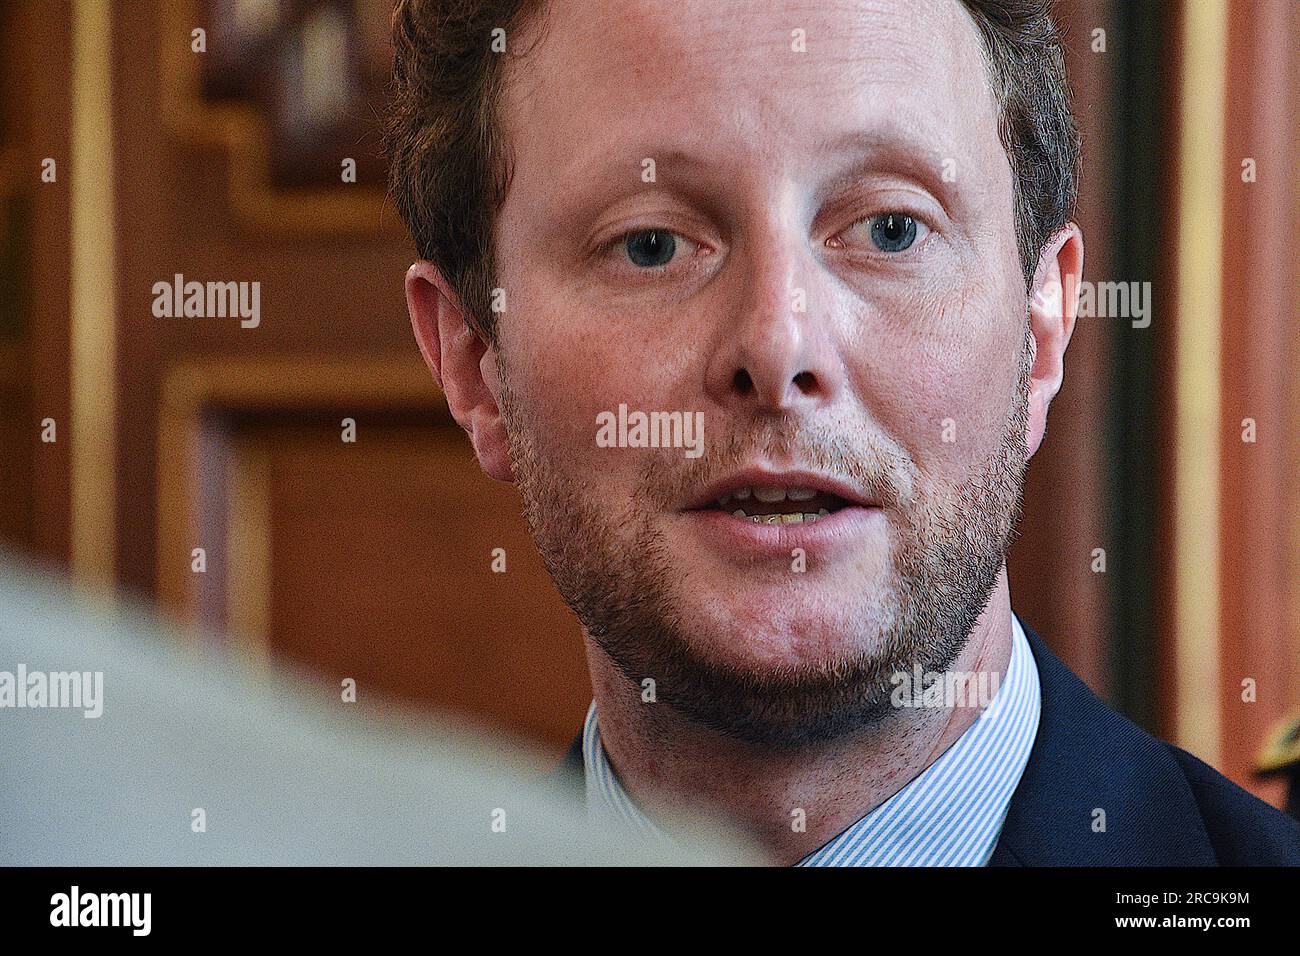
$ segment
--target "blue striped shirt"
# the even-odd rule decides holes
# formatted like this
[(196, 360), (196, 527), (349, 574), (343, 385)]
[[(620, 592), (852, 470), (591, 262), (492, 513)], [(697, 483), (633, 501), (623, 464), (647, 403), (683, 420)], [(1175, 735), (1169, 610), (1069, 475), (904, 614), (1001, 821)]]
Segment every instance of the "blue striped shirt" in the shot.
[[(1039, 723), (1041, 693), (1036, 663), (1018, 619), (1012, 614), (1012, 651), (1006, 674), (987, 708), (939, 758), (884, 802), (800, 862), (800, 866), (985, 866), (993, 853), (1012, 796), (1027, 763)], [(588, 807), (595, 816), (652, 837), (664, 836), (627, 795), (604, 753), (594, 701), (587, 714), (582, 741)]]

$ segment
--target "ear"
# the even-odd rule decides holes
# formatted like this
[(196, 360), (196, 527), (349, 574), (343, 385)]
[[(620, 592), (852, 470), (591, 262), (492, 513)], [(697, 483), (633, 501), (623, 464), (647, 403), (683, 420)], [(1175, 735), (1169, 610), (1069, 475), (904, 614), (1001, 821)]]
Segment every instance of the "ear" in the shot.
[(1029, 418), (1027, 426), (1027, 445), (1031, 457), (1037, 451), (1044, 437), (1049, 406), (1062, 385), (1064, 355), (1075, 326), (1084, 253), (1082, 232), (1075, 223), (1069, 223), (1052, 237), (1041, 254), (1030, 295), (1029, 319), (1034, 351), (1030, 382)]
[(498, 403), (499, 383), (497, 378), (495, 349), (468, 325), (459, 297), (432, 263), (422, 260), (409, 267), (405, 280), (405, 294), (413, 330), (423, 357), (444, 393), (452, 416), (468, 434), (481, 467), (492, 478), (508, 482), (513, 481), (506, 435)]

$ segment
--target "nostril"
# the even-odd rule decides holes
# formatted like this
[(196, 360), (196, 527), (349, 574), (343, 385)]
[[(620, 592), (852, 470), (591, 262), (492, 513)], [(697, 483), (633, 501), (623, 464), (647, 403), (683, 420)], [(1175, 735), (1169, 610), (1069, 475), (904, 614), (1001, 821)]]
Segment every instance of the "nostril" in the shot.
[(804, 371), (796, 375), (793, 380), (794, 384), (805, 394), (810, 394), (816, 389), (816, 378), (814, 374), (810, 372)]
[(733, 385), (737, 392), (742, 395), (748, 395), (753, 389), (753, 381), (746, 369), (741, 368), (736, 371), (733, 377)]

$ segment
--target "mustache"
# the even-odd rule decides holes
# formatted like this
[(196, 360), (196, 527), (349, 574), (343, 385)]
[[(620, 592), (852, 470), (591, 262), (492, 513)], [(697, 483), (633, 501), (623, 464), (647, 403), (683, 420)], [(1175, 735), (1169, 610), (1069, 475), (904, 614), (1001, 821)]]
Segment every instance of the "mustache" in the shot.
[(852, 484), (885, 507), (897, 505), (911, 498), (915, 465), (903, 449), (880, 432), (847, 437), (823, 425), (786, 421), (762, 423), (742, 430), (730, 430), (718, 439), (716, 427), (706, 442), (702, 457), (687, 460), (674, 450), (654, 449), (641, 474), (642, 495), (664, 509), (670, 508), (711, 483), (758, 461), (780, 467), (808, 469)]

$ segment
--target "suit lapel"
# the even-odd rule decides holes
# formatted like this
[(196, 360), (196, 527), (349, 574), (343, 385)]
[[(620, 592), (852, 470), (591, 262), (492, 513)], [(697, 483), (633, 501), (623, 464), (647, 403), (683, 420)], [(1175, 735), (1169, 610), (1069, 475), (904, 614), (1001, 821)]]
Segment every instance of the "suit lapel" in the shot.
[(1022, 620), (1040, 675), (1042, 706), (1039, 727), (1027, 767), (1013, 796), (990, 865), (1197, 866), (1217, 863), (1189, 785), (1169, 748), (1106, 706), (1052, 652)]

